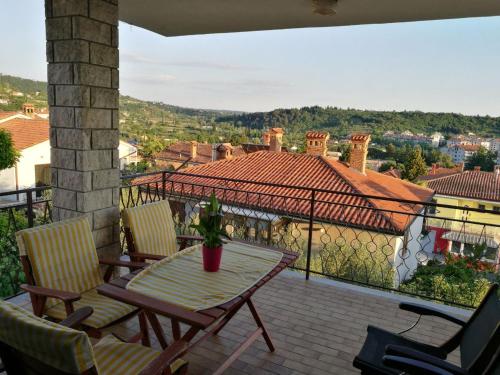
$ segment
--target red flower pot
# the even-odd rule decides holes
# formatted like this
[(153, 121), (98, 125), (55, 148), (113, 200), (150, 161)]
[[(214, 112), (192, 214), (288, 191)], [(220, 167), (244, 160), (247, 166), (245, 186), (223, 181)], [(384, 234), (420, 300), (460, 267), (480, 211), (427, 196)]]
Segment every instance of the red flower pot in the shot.
[(214, 248), (209, 248), (204, 245), (202, 247), (203, 262), (204, 270), (208, 272), (215, 272), (219, 271), (222, 254), (223, 247), (222, 245), (218, 247)]

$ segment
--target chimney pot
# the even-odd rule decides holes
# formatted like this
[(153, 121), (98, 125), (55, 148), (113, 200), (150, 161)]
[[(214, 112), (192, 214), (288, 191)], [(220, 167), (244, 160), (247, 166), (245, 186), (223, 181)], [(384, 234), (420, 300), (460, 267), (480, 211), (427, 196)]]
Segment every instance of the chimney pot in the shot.
[(270, 145), (270, 134), (269, 132), (265, 132), (262, 137), (262, 141), (264, 145)]
[(230, 143), (226, 143), (224, 144), (220, 144), (216, 149), (216, 160), (228, 160), (232, 159), (233, 153), (232, 147)]
[(481, 169), (481, 167), (479, 166), (474, 166), (474, 171), (480, 171)]
[(283, 134), (284, 132), (282, 128), (273, 128), (269, 131), (270, 137), (269, 151), (276, 152), (281, 152), (282, 144), (282, 140)]
[(197, 142), (195, 141), (191, 141), (190, 144), (190, 157), (193, 159), (197, 157)]
[(330, 137), (329, 132), (324, 132), (308, 131), (306, 134), (306, 144), (307, 154), (322, 156), (327, 156), (327, 149), (328, 151), (327, 144)]
[(368, 147), (371, 137), (369, 134), (354, 133), (356, 134), (352, 134), (350, 140), (352, 145), (350, 157), (349, 162), (349, 166), (359, 171), (360, 173), (365, 174), (366, 170), (366, 163), (368, 151)]

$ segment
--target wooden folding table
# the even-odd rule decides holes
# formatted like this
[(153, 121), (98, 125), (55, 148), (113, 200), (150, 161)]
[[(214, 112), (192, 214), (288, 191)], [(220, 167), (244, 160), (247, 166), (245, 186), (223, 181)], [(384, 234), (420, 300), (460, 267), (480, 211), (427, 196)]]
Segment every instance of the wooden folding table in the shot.
[[(127, 284), (141, 271), (134, 271), (99, 287), (97, 291), (101, 294), (140, 308), (144, 311), (139, 316), (143, 339), (143, 344), (149, 346), (150, 342), (148, 330), (148, 320), (162, 348), (166, 348), (168, 345), (161, 325), (156, 314), (170, 318), (172, 326), (172, 334), (174, 341), (182, 340), (188, 343), (190, 349), (212, 336), (217, 334), (235, 315), (245, 304), (249, 307), (251, 313), (257, 325), (257, 329), (249, 335), (213, 374), (220, 374), (225, 370), (258, 338), (262, 335), (270, 351), (274, 351), (275, 349), (270, 337), (253, 303), (251, 298), (256, 291), (284, 269), (295, 262), (299, 255), (286, 251), (280, 250), (283, 255), (281, 261), (253, 286), (231, 300), (217, 306), (199, 311), (191, 311), (181, 306), (140, 293), (126, 289)], [(186, 324), (189, 328), (183, 335), (181, 332), (180, 323)], [(201, 337), (194, 341), (193, 340), (200, 331), (204, 331)]]

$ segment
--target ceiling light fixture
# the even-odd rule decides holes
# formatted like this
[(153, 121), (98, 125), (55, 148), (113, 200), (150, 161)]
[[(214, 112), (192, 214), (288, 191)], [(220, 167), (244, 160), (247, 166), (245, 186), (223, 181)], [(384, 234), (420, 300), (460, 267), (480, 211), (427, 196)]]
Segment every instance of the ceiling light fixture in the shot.
[(331, 16), (336, 14), (335, 8), (338, 2), (338, 0), (312, 0), (313, 9), (313, 13), (320, 15), (327, 16)]

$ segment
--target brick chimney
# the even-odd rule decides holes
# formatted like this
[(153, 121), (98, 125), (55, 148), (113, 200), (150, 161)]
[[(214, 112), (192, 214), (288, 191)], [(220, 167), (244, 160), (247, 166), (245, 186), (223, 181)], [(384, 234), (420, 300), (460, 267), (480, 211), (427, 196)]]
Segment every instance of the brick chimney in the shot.
[(282, 128), (273, 128), (269, 130), (270, 136), (270, 138), (269, 151), (276, 152), (281, 152), (282, 143), (282, 139), (284, 132)]
[(328, 151), (327, 144), (330, 137), (329, 132), (324, 132), (308, 131), (306, 134), (306, 140), (307, 154), (315, 155), (320, 156), (326, 156)]
[(216, 160), (231, 160), (233, 156), (233, 149), (230, 143), (223, 143), (225, 144), (220, 144), (216, 149)]
[(34, 105), (29, 103), (24, 103), (26, 104), (23, 104), (22, 108), (24, 115), (31, 116), (35, 115), (34, 114)]
[(359, 171), (360, 173), (365, 174), (366, 168), (366, 163), (368, 151), (368, 146), (371, 138), (369, 134), (356, 133), (351, 135), (350, 141), (352, 145), (349, 163), (351, 167)]
[(262, 141), (264, 145), (269, 145), (270, 143), (270, 133), (268, 132), (264, 132), (266, 133), (263, 133), (262, 137)]
[(197, 142), (195, 141), (191, 141), (190, 144), (190, 158), (192, 158), (193, 159), (197, 157)]
[(462, 172), (464, 171), (465, 163), (462, 161), (463, 162), (459, 162), (457, 165), (460, 169), (461, 173)]

